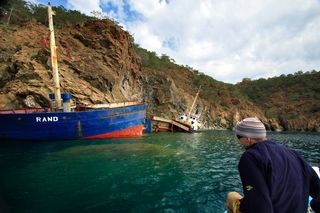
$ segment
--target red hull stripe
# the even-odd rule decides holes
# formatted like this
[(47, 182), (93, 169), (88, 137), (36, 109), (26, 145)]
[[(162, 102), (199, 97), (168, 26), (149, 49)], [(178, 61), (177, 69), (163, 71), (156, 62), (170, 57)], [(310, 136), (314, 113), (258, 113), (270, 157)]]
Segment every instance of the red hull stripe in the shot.
[(143, 126), (144, 125), (138, 125), (140, 126), (136, 126), (114, 132), (107, 133), (93, 136), (86, 137), (86, 139), (96, 139), (113, 138), (125, 138), (138, 137), (142, 136)]

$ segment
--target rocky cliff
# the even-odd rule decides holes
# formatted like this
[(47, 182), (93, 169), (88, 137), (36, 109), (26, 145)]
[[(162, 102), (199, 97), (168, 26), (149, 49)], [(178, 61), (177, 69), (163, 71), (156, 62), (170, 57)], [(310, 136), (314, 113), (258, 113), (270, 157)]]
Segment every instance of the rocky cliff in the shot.
[[(187, 68), (181, 67), (162, 69), (151, 69), (143, 65), (139, 56), (136, 52), (129, 34), (120, 27), (109, 20), (89, 20), (76, 25), (55, 30), (60, 78), (62, 91), (71, 93), (78, 103), (84, 104), (116, 102), (134, 100), (148, 102), (148, 115), (153, 114), (169, 118), (176, 118), (179, 114), (188, 110), (192, 103), (198, 88), (200, 84), (202, 88), (197, 104), (202, 111), (201, 117), (206, 128), (220, 129), (225, 128), (232, 129), (237, 122), (244, 117), (251, 116), (258, 116), (265, 124), (271, 130), (282, 129), (281, 122), (276, 116), (267, 118), (265, 112), (251, 101), (247, 99), (236, 90), (234, 85), (230, 85), (219, 82), (212, 83), (206, 80), (202, 82), (195, 83), (195, 79), (200, 75)], [(29, 21), (20, 26), (0, 25), (0, 109), (48, 106), (48, 94), (53, 91), (52, 73), (50, 69), (50, 54), (48, 40), (49, 33), (47, 27), (34, 21)], [(314, 129), (319, 128), (319, 123), (315, 119)]]
[[(136, 55), (127, 33), (118, 26), (109, 21), (89, 21), (81, 23), (73, 27), (55, 30), (60, 78), (62, 91), (72, 93), (79, 103), (87, 104), (92, 103), (101, 103), (116, 102), (128, 100), (142, 100), (142, 86), (139, 80), (141, 77), (141, 64), (139, 59)], [(25, 23), (22, 27), (7, 27), (2, 25), (0, 31), (1, 42), (0, 43), (0, 85), (1, 89), (0, 100), (0, 108), (4, 109), (28, 107), (39, 107), (47, 104), (48, 100), (48, 94), (53, 91), (52, 73), (50, 67), (50, 53), (48, 41), (49, 33), (47, 27), (37, 23), (34, 21)]]

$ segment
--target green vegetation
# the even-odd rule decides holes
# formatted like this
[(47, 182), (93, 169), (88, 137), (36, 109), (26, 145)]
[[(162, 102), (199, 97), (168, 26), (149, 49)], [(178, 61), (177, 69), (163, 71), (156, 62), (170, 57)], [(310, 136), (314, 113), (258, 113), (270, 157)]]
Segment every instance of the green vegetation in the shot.
[(201, 97), (208, 99), (217, 100), (219, 96), (219, 94), (223, 93), (224, 90), (226, 90), (226, 84), (218, 81), (204, 74), (200, 73), (201, 74), (194, 74), (193, 77), (193, 83), (196, 87), (200, 87), (201, 85)]
[(262, 104), (266, 99), (268, 97), (280, 92), (284, 92), (290, 104), (290, 101), (295, 101), (302, 100), (308, 98), (320, 98), (320, 84), (319, 86), (320, 78), (320, 72), (314, 71), (304, 73), (301, 71), (299, 71), (294, 74), (283, 75), (267, 79), (261, 79), (253, 81), (246, 79), (236, 85), (240, 90), (240, 91), (248, 96), (250, 100), (258, 104)]
[[(0, 22), (10, 24), (15, 24), (19, 25), (26, 21), (33, 19), (42, 24), (47, 25), (47, 5), (35, 4), (21, 0), (7, 0), (0, 3)], [(87, 16), (75, 10), (68, 10), (62, 6), (57, 7), (53, 7), (53, 9), (56, 13), (55, 20), (55, 25), (59, 27), (67, 25), (72, 25), (84, 20), (95, 19), (94, 17)]]
[(267, 79), (261, 79), (253, 81), (249, 79), (245, 79), (240, 83), (235, 86), (241, 91), (241, 93), (247, 96), (249, 100), (264, 110), (267, 117), (283, 117), (287, 119), (295, 119), (302, 115), (311, 116), (315, 113), (320, 113), (320, 72), (314, 70), (303, 73), (301, 70), (293, 74), (284, 75)]
[(182, 67), (174, 63), (175, 61), (168, 56), (164, 54), (159, 57), (155, 52), (151, 52), (143, 48), (139, 47), (140, 46), (136, 44), (134, 45), (136, 53), (138, 54), (141, 60), (142, 66), (147, 68), (159, 70), (164, 69), (180, 68)]

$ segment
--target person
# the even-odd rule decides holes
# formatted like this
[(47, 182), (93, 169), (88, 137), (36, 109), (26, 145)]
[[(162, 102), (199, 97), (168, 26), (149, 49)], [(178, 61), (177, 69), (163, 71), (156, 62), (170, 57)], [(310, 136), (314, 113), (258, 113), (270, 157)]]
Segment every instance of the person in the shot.
[[(318, 210), (316, 211), (317, 213), (320, 212), (320, 195), (318, 198), (314, 198), (312, 201), (311, 199), (310, 206), (312, 206), (312, 208)], [(319, 177), (320, 179), (320, 163), (318, 167), (313, 167), (313, 168)]]
[(246, 149), (242, 155), (238, 164), (238, 169), (242, 185), (244, 197), (237, 192), (229, 192), (227, 196), (226, 205), (228, 213), (258, 213), (306, 213), (308, 209), (308, 200), (309, 194), (313, 199), (311, 202), (311, 207), (316, 213), (320, 213), (320, 179), (310, 165), (295, 151), (284, 146), (267, 139), (266, 134), (266, 129), (263, 123), (257, 117), (251, 117), (243, 120), (237, 124), (235, 129), (236, 135), (241, 145)]

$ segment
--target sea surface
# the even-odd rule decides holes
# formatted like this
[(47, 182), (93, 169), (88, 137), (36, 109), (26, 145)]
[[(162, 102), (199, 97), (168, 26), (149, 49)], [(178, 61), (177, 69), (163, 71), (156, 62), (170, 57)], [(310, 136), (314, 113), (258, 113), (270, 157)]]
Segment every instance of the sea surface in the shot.
[[(224, 212), (226, 195), (228, 191), (241, 191), (241, 184), (237, 169), (237, 164), (243, 150), (238, 143), (232, 131), (207, 131), (196, 133), (154, 133), (135, 139), (62, 141), (50, 142), (11, 142), (1, 141), (0, 146), (0, 212), (75, 212), (169, 212)], [(277, 142), (294, 149), (301, 153), (311, 165), (315, 166), (320, 164), (320, 133), (268, 133), (270, 138)]]

